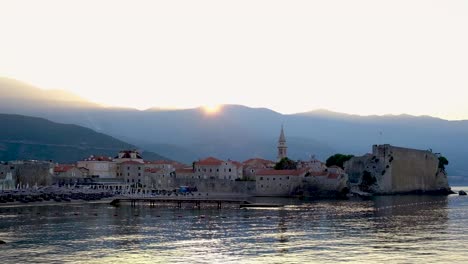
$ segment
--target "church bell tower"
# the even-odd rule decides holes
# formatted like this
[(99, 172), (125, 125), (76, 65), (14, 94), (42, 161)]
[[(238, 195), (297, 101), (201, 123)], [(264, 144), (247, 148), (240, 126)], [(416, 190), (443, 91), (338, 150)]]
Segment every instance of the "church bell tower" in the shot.
[(284, 158), (287, 157), (287, 148), (286, 141), (284, 133), (283, 124), (281, 127), (281, 131), (280, 136), (278, 142), (278, 156), (277, 154), (278, 161), (279, 161)]

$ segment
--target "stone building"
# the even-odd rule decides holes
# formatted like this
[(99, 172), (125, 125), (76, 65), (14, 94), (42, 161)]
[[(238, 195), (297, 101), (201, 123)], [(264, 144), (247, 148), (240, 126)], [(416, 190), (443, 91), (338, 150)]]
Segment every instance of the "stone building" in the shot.
[(194, 172), (195, 176), (199, 179), (215, 179), (234, 180), (242, 178), (242, 164), (238, 162), (229, 160), (225, 161), (217, 159), (213, 157), (208, 157), (208, 158), (194, 162)]
[(117, 176), (117, 163), (110, 157), (101, 156), (97, 156), (91, 155), (91, 156), (83, 160), (77, 162), (77, 167), (86, 168), (89, 172), (89, 176), (97, 178), (105, 178), (103, 179), (116, 178)]
[(144, 186), (158, 189), (162, 189), (168, 186), (173, 182), (176, 177), (176, 175), (175, 170), (170, 169), (166, 168), (152, 168), (146, 167), (144, 173)]
[(15, 173), (15, 171), (14, 166), (10, 166), (8, 162), (1, 162), (0, 165), (0, 190), (10, 190), (15, 188), (16, 184), (15, 177), (13, 177), (13, 173)]
[(305, 175), (307, 171), (305, 170), (282, 170), (265, 169), (256, 172), (256, 196), (283, 196), (285, 197), (293, 195), (296, 191), (296, 190), (300, 188), (302, 180)]
[(180, 168), (175, 170), (175, 174), (177, 179), (193, 179), (197, 178), (198, 180), (198, 176), (196, 176), (193, 168)]
[(133, 161), (124, 161), (126, 162), (119, 163), (117, 166), (117, 174), (120, 179), (123, 179), (124, 183), (129, 185), (138, 186), (143, 186), (144, 184), (144, 178), (145, 164), (141, 162)]
[(145, 168), (148, 168), (161, 169), (169, 171), (175, 171), (177, 164), (177, 163), (171, 161), (163, 160), (157, 160), (155, 161), (146, 161), (144, 162), (145, 166)]
[(361, 157), (354, 157), (345, 163), (345, 170), (350, 177), (350, 181), (354, 186), (358, 187), (363, 191), (367, 191), (375, 193), (385, 194), (415, 192), (448, 192), (450, 189), (445, 171), (439, 169), (439, 163), (438, 156), (430, 151), (405, 148), (397, 147), (389, 145), (374, 145), (371, 154), (367, 154)]
[(310, 170), (310, 171), (321, 172), (327, 170), (326, 164), (312, 157), (310, 160), (306, 161), (298, 161), (297, 164), (297, 168), (299, 169), (306, 168)]
[(117, 163), (121, 163), (129, 161), (139, 162), (140, 163), (144, 163), (143, 157), (142, 157), (138, 151), (134, 150), (122, 150), (124, 151), (120, 151), (113, 161)]
[(270, 169), (274, 168), (276, 162), (268, 160), (259, 158), (252, 158), (242, 162), (243, 166), (243, 178), (247, 180), (255, 180), (255, 176), (257, 171), (266, 169)]
[(305, 174), (304, 179), (302, 183), (302, 187), (303, 195), (307, 197), (324, 197), (337, 196), (342, 194), (346, 194), (349, 190), (348, 183), (348, 176), (341, 168), (337, 167), (331, 167), (323, 171), (310, 171)]
[(79, 184), (90, 183), (93, 181), (89, 175), (89, 170), (85, 168), (74, 166), (76, 165), (57, 165), (54, 169), (53, 184)]
[(6, 180), (10, 185), (13, 181), (15, 185), (25, 186), (46, 186), (52, 184), (52, 179), (54, 164), (50, 162), (42, 161), (30, 160), (32, 161), (12, 161), (0, 164), (0, 179)]

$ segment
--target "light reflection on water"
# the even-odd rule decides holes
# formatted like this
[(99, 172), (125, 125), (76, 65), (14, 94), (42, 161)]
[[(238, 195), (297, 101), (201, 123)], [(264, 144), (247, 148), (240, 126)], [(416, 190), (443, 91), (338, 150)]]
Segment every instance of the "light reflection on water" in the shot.
[(362, 201), (358, 199), (345, 201), (329, 200), (306, 202), (285, 199), (275, 200), (257, 200), (261, 202), (288, 203), (284, 208), (254, 209), (240, 209), (233, 206), (219, 210), (215, 208), (203, 209), (179, 209), (168, 207), (158, 207), (121, 205), (117, 207), (104, 204), (94, 204), (59, 206), (41, 206), (10, 208), (0, 208), (0, 239), (6, 241), (7, 245), (0, 245), (0, 262), (5, 263), (52, 263), (57, 262), (94, 263), (285, 263), (338, 262), (372, 262), (379, 263), (385, 261), (393, 263), (467, 261), (468, 257), (464, 246), (468, 241), (468, 198), (453, 195), (448, 197), (440, 196), (384, 196)]

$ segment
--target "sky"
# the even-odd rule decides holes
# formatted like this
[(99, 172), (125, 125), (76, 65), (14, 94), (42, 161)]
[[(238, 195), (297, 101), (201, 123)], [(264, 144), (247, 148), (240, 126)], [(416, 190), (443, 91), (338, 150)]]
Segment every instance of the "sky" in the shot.
[(65, 89), (92, 101), (111, 106), (124, 106), (144, 109), (152, 107), (171, 108), (186, 108), (204, 105), (239, 104), (255, 107), (266, 107), (285, 114), (321, 109), (364, 115), (400, 114), (429, 115), (454, 120), (468, 118), (468, 1), (397, 0), (387, 1), (374, 0), (244, 1), (115, 1), (46, 1), (0, 0), (0, 76), (18, 79), (46, 89)]

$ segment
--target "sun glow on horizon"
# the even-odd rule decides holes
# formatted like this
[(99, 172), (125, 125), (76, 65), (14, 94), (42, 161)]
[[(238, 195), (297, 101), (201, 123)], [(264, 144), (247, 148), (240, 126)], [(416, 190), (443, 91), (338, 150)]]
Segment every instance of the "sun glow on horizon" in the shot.
[(130, 108), (159, 111), (178, 109), (198, 109), (205, 115), (217, 115), (222, 108), (221, 104), (241, 105), (256, 108), (266, 108), (282, 114), (293, 114), (319, 109), (358, 115), (383, 115), (392, 114), (427, 115), (452, 120), (468, 120), (468, 79), (465, 74), (468, 70), (468, 34), (459, 34), (466, 31), (468, 8), (464, 1), (423, 0), (407, 1), (360, 0), (310, 1), (212, 1), (123, 1), (101, 0), (62, 1), (56, 0), (30, 1), (26, 7), (22, 1), (7, 1), (0, 3), (0, 30), (5, 41), (0, 42), (0, 75), (29, 83), (39, 88), (65, 90), (105, 107)]
[(221, 110), (222, 109), (222, 105), (218, 105), (220, 104), (216, 105), (206, 105), (202, 106), (203, 111), (207, 114), (209, 115), (213, 115), (218, 114)]

